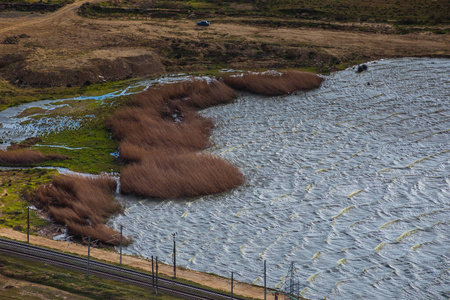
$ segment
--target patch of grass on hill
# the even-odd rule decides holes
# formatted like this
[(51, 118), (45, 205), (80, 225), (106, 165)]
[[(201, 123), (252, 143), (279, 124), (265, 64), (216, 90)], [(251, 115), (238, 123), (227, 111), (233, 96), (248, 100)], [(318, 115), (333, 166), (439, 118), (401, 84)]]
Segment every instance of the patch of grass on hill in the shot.
[[(46, 264), (38, 262), (30, 261), (2, 255), (0, 258), (0, 274), (12, 278), (44, 285), (52, 287), (78, 295), (88, 297), (94, 299), (161, 299), (174, 300), (179, 298), (163, 294), (155, 295), (151, 290), (95, 276), (86, 277), (87, 274), (59, 268)], [(0, 297), (1, 297), (4, 291), (0, 291)]]
[(36, 4), (44, 4), (51, 5), (55, 4), (64, 5), (69, 4), (74, 2), (74, 0), (3, 0), (0, 2), (7, 3), (17, 3)]
[[(27, 206), (30, 204), (22, 198), (22, 193), (26, 190), (31, 190), (43, 183), (49, 182), (56, 171), (43, 169), (17, 169), (15, 170), (0, 170), (0, 227), (11, 228), (22, 232), (26, 232), (27, 224)], [(36, 210), (30, 210), (30, 233), (35, 234), (42, 228), (50, 224), (47, 220), (40, 218)]]
[[(137, 1), (112, 0), (99, 3), (100, 7), (110, 7), (141, 9), (172, 9), (191, 10), (198, 16), (207, 16), (213, 13), (218, 14), (225, 13), (230, 16), (262, 16), (290, 17), (303, 19), (345, 22), (374, 22), (397, 23), (401, 25), (446, 24), (450, 23), (450, 7), (447, 0), (417, 0), (413, 1), (407, 0), (390, 1), (386, 0), (362, 0), (358, 1), (350, 0), (258, 0), (251, 1), (223, 0), (202, 0), (190, 1), (176, 0), (172, 1), (158, 0)], [(139, 13), (145, 15), (145, 10)]]

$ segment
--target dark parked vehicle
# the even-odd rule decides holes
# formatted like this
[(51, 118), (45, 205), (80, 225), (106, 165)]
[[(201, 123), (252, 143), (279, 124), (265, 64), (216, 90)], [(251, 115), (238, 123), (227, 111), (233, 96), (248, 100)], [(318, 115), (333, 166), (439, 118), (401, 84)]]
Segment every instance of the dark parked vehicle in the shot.
[(196, 25), (201, 26), (208, 26), (211, 24), (207, 21), (203, 20), (196, 23), (198, 24)]

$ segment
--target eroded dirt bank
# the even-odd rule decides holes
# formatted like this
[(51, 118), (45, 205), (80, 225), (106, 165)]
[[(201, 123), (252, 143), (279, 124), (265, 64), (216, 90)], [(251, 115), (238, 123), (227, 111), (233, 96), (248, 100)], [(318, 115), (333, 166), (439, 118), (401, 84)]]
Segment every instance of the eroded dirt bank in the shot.
[(403, 35), (372, 32), (343, 31), (296, 27), (269, 27), (262, 25), (238, 23), (238, 17), (223, 17), (217, 20), (210, 27), (199, 30), (192, 19), (171, 20), (163, 19), (124, 20), (110, 19), (86, 19), (77, 14), (79, 7), (87, 1), (81, 0), (68, 5), (55, 12), (44, 14), (0, 14), (0, 75), (11, 83), (35, 86), (65, 86), (80, 85), (105, 81), (159, 74), (166, 72), (199, 71), (224, 67), (253, 69), (264, 68), (289, 68), (312, 67), (320, 71), (327, 71), (340, 63), (403, 56), (448, 56), (450, 38), (448, 34), (415, 33)]

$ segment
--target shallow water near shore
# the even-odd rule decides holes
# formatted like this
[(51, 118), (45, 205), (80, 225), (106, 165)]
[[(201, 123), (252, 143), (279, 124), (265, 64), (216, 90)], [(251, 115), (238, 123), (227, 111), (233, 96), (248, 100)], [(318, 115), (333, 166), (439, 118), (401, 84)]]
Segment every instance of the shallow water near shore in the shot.
[[(77, 129), (81, 127), (84, 119), (96, 117), (91, 115), (76, 117), (60, 116), (56, 118), (50, 114), (55, 110), (61, 107), (70, 106), (70, 101), (76, 100), (79, 101), (103, 101), (108, 99), (112, 99), (137, 93), (135, 88), (146, 89), (152, 86), (182, 81), (192, 80), (194, 78), (210, 79), (208, 77), (190, 76), (183, 74), (175, 74), (142, 81), (110, 93), (98, 96), (83, 96), (52, 100), (45, 100), (28, 103), (6, 109), (0, 112), (0, 150), (4, 150), (12, 143), (17, 143), (22, 141), (29, 137), (36, 136), (40, 136), (66, 129)], [(53, 145), (53, 147), (59, 147), (71, 149), (60, 145)], [(52, 145), (46, 145), (46, 147), (52, 147)]]
[(361, 73), (349, 69), (329, 75), (320, 89), (282, 97), (263, 97), (242, 93), (235, 103), (203, 110), (201, 114), (213, 118), (217, 124), (212, 137), (212, 151), (239, 166), (246, 177), (246, 183), (232, 192), (193, 199), (161, 201), (123, 196), (118, 197), (126, 206), (125, 215), (117, 216), (112, 222), (116, 228), (124, 224), (124, 234), (132, 236), (135, 243), (124, 249), (124, 253), (158, 257), (161, 261), (172, 264), (172, 233), (177, 232), (177, 265), (229, 277), (233, 270), (236, 280), (262, 285), (263, 261), (267, 259), (268, 283), (270, 287), (279, 287), (291, 263), (295, 265), (303, 296), (308, 298), (347, 299), (363, 298), (378, 299), (447, 299), (450, 295), (450, 240), (449, 235), (450, 159), (450, 59), (414, 59), (407, 58), (368, 63), (368, 71)]

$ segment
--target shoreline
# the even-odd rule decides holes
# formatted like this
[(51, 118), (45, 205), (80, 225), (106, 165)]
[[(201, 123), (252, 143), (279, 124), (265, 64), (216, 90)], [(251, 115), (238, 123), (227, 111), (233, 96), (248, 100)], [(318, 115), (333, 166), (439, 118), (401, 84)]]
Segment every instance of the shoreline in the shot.
[[(177, 267), (177, 278), (184, 279), (199, 284), (226, 292), (230, 292), (230, 286), (229, 279), (218, 275), (203, 273), (199, 271), (182, 268)], [(39, 236), (29, 235), (30, 243), (37, 246), (43, 246), (64, 252), (87, 256), (87, 247), (80, 244), (69, 242), (53, 240)], [(264, 288), (246, 283), (235, 281), (236, 284), (233, 290), (234, 294), (255, 299), (264, 299)], [(151, 263), (148, 259), (125, 255), (122, 255), (122, 264), (131, 267), (151, 272)], [(118, 263), (120, 257), (119, 253), (109, 251), (96, 248), (91, 248), (91, 257), (108, 262)], [(24, 242), (27, 240), (27, 235), (11, 229), (4, 228), (0, 228), (0, 236)], [(159, 268), (160, 273), (169, 276), (173, 276), (173, 266), (160, 263)], [(267, 299), (274, 299), (268, 295)]]

